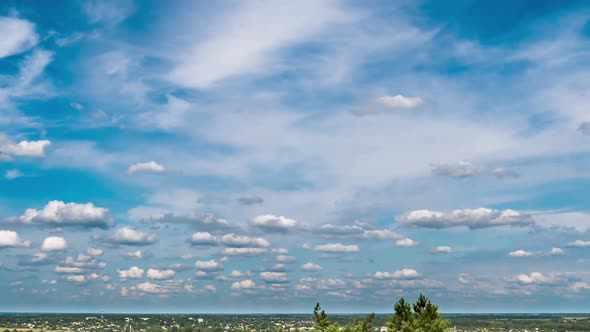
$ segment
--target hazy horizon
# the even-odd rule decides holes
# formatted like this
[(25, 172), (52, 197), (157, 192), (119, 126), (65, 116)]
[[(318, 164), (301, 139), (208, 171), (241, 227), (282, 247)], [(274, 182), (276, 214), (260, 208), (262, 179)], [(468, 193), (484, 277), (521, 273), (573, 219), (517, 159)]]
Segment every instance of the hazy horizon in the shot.
[(590, 61), (590, 2), (582, 1), (299, 0), (144, 1), (134, 0), (5, 0), (0, 7), (0, 311), (231, 312), (309, 313), (317, 301), (329, 312), (389, 312), (400, 297), (413, 301), (423, 292), (444, 312), (505, 313), (587, 312), (590, 295)]

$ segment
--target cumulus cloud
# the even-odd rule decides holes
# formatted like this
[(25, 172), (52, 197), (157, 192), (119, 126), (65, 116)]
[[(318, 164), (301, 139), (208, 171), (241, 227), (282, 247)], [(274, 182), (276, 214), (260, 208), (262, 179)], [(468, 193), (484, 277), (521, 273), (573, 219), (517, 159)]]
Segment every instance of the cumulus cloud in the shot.
[(376, 102), (380, 105), (389, 108), (401, 108), (408, 109), (415, 108), (421, 106), (424, 102), (422, 98), (418, 97), (407, 97), (399, 94), (392, 96), (383, 96), (376, 99)]
[(256, 287), (256, 284), (251, 280), (243, 280), (241, 281), (232, 283), (231, 288), (234, 289), (251, 289)]
[(417, 227), (438, 229), (456, 227), (466, 227), (470, 229), (475, 229), (504, 226), (524, 227), (534, 225), (534, 221), (530, 215), (509, 209), (505, 210), (495, 210), (484, 208), (472, 209), (454, 210), (449, 213), (426, 210), (415, 210), (400, 218), (403, 225)]
[(215, 260), (210, 260), (208, 261), (197, 261), (195, 262), (195, 266), (197, 270), (206, 271), (218, 271), (223, 270), (223, 265), (219, 262)]
[(102, 249), (98, 248), (96, 248), (92, 247), (87, 250), (87, 254), (91, 256), (97, 257), (98, 256), (102, 256), (104, 252)]
[(246, 276), (248, 276), (251, 274), (248, 272), (243, 272), (238, 270), (234, 270), (230, 273), (230, 277), (234, 278), (238, 278)]
[(0, 152), (7, 155), (29, 157), (41, 157), (45, 156), (45, 149), (52, 144), (49, 140), (29, 141), (22, 141), (17, 143), (11, 140), (3, 134), (0, 134)]
[(153, 244), (157, 242), (157, 237), (154, 235), (139, 231), (129, 227), (120, 228), (113, 233), (105, 237), (99, 237), (98, 239), (106, 243), (117, 245), (138, 246), (144, 246)]
[(450, 254), (456, 252), (449, 246), (438, 246), (433, 248), (429, 251), (433, 254)]
[(56, 227), (63, 227), (74, 226), (92, 228), (100, 228), (105, 229), (114, 225), (114, 220), (107, 208), (97, 207), (92, 203), (87, 203), (83, 204), (77, 203), (65, 203), (61, 201), (54, 200), (47, 203), (47, 205), (41, 210), (31, 209), (26, 209), (23, 215), (17, 218), (18, 221), (27, 224), (46, 225)]
[(534, 255), (534, 253), (523, 250), (517, 250), (509, 253), (508, 255), (512, 257), (529, 257)]
[(223, 244), (229, 247), (239, 247), (264, 248), (269, 246), (270, 244), (268, 241), (261, 237), (238, 236), (232, 233), (223, 236), (222, 239)]
[(392, 231), (388, 230), (364, 230), (363, 233), (363, 237), (369, 239), (374, 239), (387, 240), (385, 239), (394, 240), (400, 240), (404, 238), (403, 236)]
[(445, 176), (459, 178), (466, 178), (486, 175), (493, 176), (497, 178), (509, 178), (507, 177), (515, 178), (520, 177), (518, 173), (500, 167), (491, 169), (484, 167), (475, 165), (466, 161), (459, 161), (459, 162), (448, 164), (432, 165), (432, 174), (440, 176)]
[(117, 272), (119, 276), (119, 278), (124, 279), (138, 279), (143, 277), (144, 271), (144, 270), (136, 266), (134, 266), (127, 270), (122, 269), (118, 269)]
[(309, 262), (306, 263), (301, 266), (301, 267), (303, 271), (314, 272), (322, 270), (322, 267), (319, 265)]
[(261, 271), (260, 276), (265, 282), (270, 283), (284, 283), (288, 282), (288, 278), (285, 272), (262, 272)]
[(243, 205), (256, 205), (263, 204), (264, 202), (263, 198), (259, 196), (253, 195), (249, 196), (242, 196), (238, 198), (238, 202)]
[(223, 254), (229, 256), (255, 256), (264, 254), (268, 252), (268, 248), (249, 248), (237, 247), (233, 247), (231, 248), (226, 248), (223, 250)]
[(334, 253), (351, 253), (360, 251), (360, 249), (358, 245), (346, 245), (339, 243), (331, 243), (329, 244), (317, 245), (313, 247), (313, 250), (321, 252)]
[(67, 249), (68, 247), (67, 241), (64, 239), (65, 238), (52, 236), (53, 237), (48, 237), (44, 239), (41, 246), (41, 250), (44, 251), (63, 251)]
[(70, 274), (77, 274), (84, 273), (85, 271), (85, 269), (79, 267), (59, 266), (59, 265), (55, 268), (55, 272), (57, 273)]
[(191, 237), (188, 241), (191, 245), (198, 246), (213, 246), (218, 245), (218, 241), (217, 237), (213, 235), (208, 232), (196, 232), (198, 233), (193, 233)]
[(157, 294), (167, 293), (169, 291), (168, 290), (160, 285), (149, 282), (145, 282), (137, 285), (137, 289), (142, 292), (146, 293)]
[(396, 246), (401, 247), (412, 247), (417, 245), (417, 242), (409, 238), (404, 238), (395, 241)]
[(547, 255), (552, 256), (558, 256), (565, 255), (565, 251), (564, 250), (560, 248), (554, 247), (548, 253), (547, 251)]
[(163, 280), (170, 279), (174, 277), (176, 273), (174, 270), (160, 270), (152, 268), (149, 268), (147, 272), (147, 278), (150, 279), (159, 280)]
[(297, 221), (292, 219), (287, 218), (283, 216), (277, 216), (268, 214), (266, 215), (261, 215), (256, 217), (251, 220), (250, 224), (255, 227), (270, 231), (285, 231), (293, 228), (297, 226)]
[(514, 279), (519, 283), (522, 284), (526, 285), (533, 284), (539, 284), (550, 283), (554, 281), (554, 278), (546, 276), (541, 273), (537, 272), (533, 272), (529, 275), (525, 274), (520, 274), (516, 275)]
[(572, 291), (577, 292), (581, 291), (582, 290), (590, 290), (590, 283), (586, 282), (573, 282), (569, 287)]
[(376, 272), (375, 274), (375, 278), (378, 279), (419, 279), (423, 276), (415, 270), (414, 269), (404, 268), (405, 269), (394, 271), (396, 272)]
[(85, 275), (68, 275), (65, 279), (69, 282), (80, 284), (85, 283), (89, 280), (88, 279)]
[(568, 245), (568, 246), (573, 247), (590, 247), (590, 241), (577, 240), (573, 242), (570, 242)]
[(3, 58), (23, 52), (35, 46), (38, 42), (38, 36), (35, 31), (35, 25), (27, 20), (13, 17), (0, 17), (0, 33), (3, 37), (0, 43), (0, 58)]
[(138, 172), (142, 172), (161, 173), (165, 171), (165, 167), (158, 163), (152, 160), (153, 161), (137, 163), (129, 166), (127, 170), (128, 174), (133, 174)]
[(140, 260), (152, 257), (153, 255), (152, 253), (144, 250), (134, 250), (136, 251), (131, 251), (126, 253), (125, 256), (127, 259), (136, 260)]
[(515, 257), (522, 257), (543, 256), (558, 256), (565, 255), (565, 251), (560, 248), (555, 247), (550, 250), (546, 252), (533, 252), (522, 250), (517, 250), (509, 252), (508, 256)]
[(32, 244), (31, 243), (30, 241), (25, 241), (21, 240), (17, 232), (5, 230), (0, 230), (0, 248), (17, 247), (28, 247)]

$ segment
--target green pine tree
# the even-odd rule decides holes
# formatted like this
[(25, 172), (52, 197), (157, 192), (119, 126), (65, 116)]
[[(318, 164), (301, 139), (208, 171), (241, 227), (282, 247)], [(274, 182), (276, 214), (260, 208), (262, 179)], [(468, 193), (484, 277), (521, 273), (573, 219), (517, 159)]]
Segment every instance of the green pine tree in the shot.
[(324, 332), (325, 331), (330, 327), (331, 323), (327, 316), (326, 312), (321, 307), (319, 303), (317, 303), (314, 309), (314, 315), (315, 319), (314, 330), (320, 331)]

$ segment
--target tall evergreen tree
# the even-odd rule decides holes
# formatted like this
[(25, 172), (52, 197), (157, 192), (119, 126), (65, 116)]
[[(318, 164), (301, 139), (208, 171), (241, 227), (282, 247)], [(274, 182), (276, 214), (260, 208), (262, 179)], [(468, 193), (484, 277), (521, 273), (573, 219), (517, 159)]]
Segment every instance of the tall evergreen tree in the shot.
[(315, 319), (314, 330), (322, 331), (326, 331), (331, 324), (331, 323), (327, 316), (325, 312), (321, 307), (319, 303), (317, 303), (314, 309), (314, 315)]

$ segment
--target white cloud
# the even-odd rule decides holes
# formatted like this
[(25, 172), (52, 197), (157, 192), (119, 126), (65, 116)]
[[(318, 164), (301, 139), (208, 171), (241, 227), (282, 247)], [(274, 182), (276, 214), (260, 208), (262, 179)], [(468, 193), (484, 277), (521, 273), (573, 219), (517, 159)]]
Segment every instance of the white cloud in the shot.
[(137, 289), (141, 291), (146, 293), (157, 294), (167, 293), (169, 291), (168, 290), (160, 285), (148, 282), (144, 282), (137, 285)]
[(117, 230), (112, 234), (108, 236), (101, 239), (105, 242), (113, 244), (125, 245), (132, 246), (141, 246), (154, 244), (157, 240), (157, 237), (154, 235), (139, 231), (129, 227), (124, 227)]
[(268, 252), (268, 248), (225, 248), (223, 252), (224, 255), (233, 256), (254, 256), (261, 255)]
[(467, 227), (470, 229), (474, 229), (503, 226), (516, 226), (521, 227), (534, 225), (534, 221), (530, 215), (509, 209), (505, 210), (495, 210), (484, 208), (472, 209), (454, 210), (448, 213), (426, 210), (418, 210), (412, 211), (400, 219), (402, 223), (409, 226), (438, 229), (454, 227)]
[(31, 245), (30, 241), (22, 241), (19, 236), (17, 232), (5, 230), (0, 230), (0, 248), (15, 247), (23, 247), (21, 246), (27, 247)]
[(133, 174), (137, 172), (144, 172), (161, 173), (165, 171), (165, 167), (158, 163), (152, 160), (153, 161), (137, 163), (134, 164), (129, 166), (127, 170), (128, 174)]
[(515, 178), (519, 177), (518, 173), (500, 167), (491, 169), (482, 166), (478, 166), (466, 161), (459, 161), (459, 162), (448, 164), (433, 165), (432, 169), (432, 173), (439, 176), (446, 176), (460, 178), (464, 178), (488, 175), (501, 179), (510, 177)]
[(543, 256), (558, 256), (565, 255), (565, 251), (560, 248), (555, 247), (550, 250), (546, 252), (531, 252), (523, 250), (518, 250), (510, 252), (509, 253), (508, 255), (512, 257), (522, 257)]
[(529, 257), (534, 255), (534, 253), (523, 250), (517, 250), (509, 253), (508, 255), (512, 257)]
[(515, 278), (516, 281), (521, 284), (538, 284), (549, 283), (553, 281), (554, 279), (550, 277), (546, 276), (541, 273), (537, 272), (533, 272), (529, 275), (525, 274), (518, 274)]
[(232, 233), (232, 234), (223, 235), (222, 240), (223, 244), (230, 247), (257, 247), (264, 248), (269, 246), (270, 244), (268, 241), (261, 237), (253, 238), (255, 237), (242, 236), (238, 236)]
[(85, 283), (89, 280), (88, 279), (86, 276), (82, 275), (68, 275), (66, 278), (67, 281), (79, 284)]
[(251, 289), (256, 287), (256, 284), (251, 280), (243, 280), (241, 281), (232, 283), (231, 288), (234, 289)]
[(277, 255), (275, 259), (279, 262), (286, 263), (290, 263), (296, 261), (296, 259), (294, 256), (284, 255)]
[(460, 283), (464, 285), (467, 285), (471, 283), (471, 277), (469, 274), (465, 273), (460, 273), (457, 278)]
[(552, 256), (556, 256), (565, 255), (565, 251), (560, 248), (554, 247), (548, 253), (547, 251), (547, 255)]
[(544, 228), (556, 230), (574, 230), (580, 232), (584, 232), (590, 229), (590, 225), (588, 222), (590, 215), (584, 212), (572, 211), (540, 211), (534, 213), (535, 224)]
[(98, 248), (96, 248), (92, 247), (87, 250), (87, 254), (91, 256), (97, 257), (98, 256), (102, 256), (104, 252), (102, 249)]
[(572, 291), (577, 292), (581, 291), (582, 290), (590, 290), (590, 283), (586, 282), (574, 282), (569, 286)]
[(83, 204), (77, 203), (65, 203), (61, 201), (54, 200), (49, 202), (42, 210), (31, 209), (26, 209), (23, 215), (17, 218), (20, 222), (33, 224), (57, 226), (61, 227), (68, 226), (93, 227), (106, 229), (114, 225), (114, 220), (107, 208), (97, 207), (92, 203), (87, 203)]
[(403, 239), (403, 236), (392, 231), (388, 230), (365, 230), (363, 234), (365, 238), (372, 239), (377, 239), (386, 240), (384, 239), (398, 240)]
[(318, 271), (322, 270), (322, 267), (316, 264), (309, 262), (307, 262), (301, 266), (302, 270), (307, 271)]
[(404, 269), (393, 272), (394, 273), (388, 272), (376, 272), (375, 274), (375, 278), (380, 279), (419, 279), (423, 276), (415, 270), (414, 269), (404, 268)]
[(136, 251), (131, 251), (126, 253), (125, 256), (126, 258), (134, 260), (142, 260), (142, 259), (151, 257), (152, 255), (151, 253), (143, 250), (134, 250)]
[(213, 235), (208, 232), (196, 232), (198, 233), (193, 233), (190, 239), (189, 238), (189, 243), (192, 245), (199, 245), (210, 246), (217, 245), (218, 241), (217, 237)]
[(5, 154), (14, 156), (35, 157), (43, 157), (45, 154), (45, 149), (52, 144), (49, 140), (29, 141), (23, 141), (16, 143), (11, 140), (3, 134), (0, 134), (0, 152)]
[(23, 176), (23, 174), (20, 170), (16, 169), (10, 169), (5, 172), (5, 176), (4, 177), (9, 180), (15, 179), (19, 177)]
[(404, 238), (395, 241), (396, 246), (401, 247), (412, 247), (417, 245), (417, 243), (413, 240), (409, 238)]
[(322, 252), (335, 253), (351, 253), (360, 251), (360, 249), (358, 245), (346, 245), (339, 243), (329, 243), (331, 244), (317, 245), (313, 248), (313, 250)]
[(274, 67), (272, 63), (273, 56), (279, 49), (307, 39), (331, 24), (348, 21), (352, 18), (344, 13), (334, 1), (320, 1), (305, 0), (299, 1), (242, 2), (220, 20), (213, 22), (209, 36), (204, 40), (196, 40), (191, 48), (182, 54), (180, 59), (167, 78), (178, 85), (195, 88), (206, 88), (224, 79), (244, 74), (260, 73)]
[(400, 94), (392, 96), (383, 96), (376, 99), (376, 102), (382, 106), (390, 108), (403, 108), (408, 109), (415, 108), (421, 106), (424, 102), (422, 98), (418, 97), (407, 97)]
[(577, 240), (573, 242), (570, 242), (568, 245), (568, 246), (573, 247), (590, 247), (590, 241), (587, 241)]
[(293, 228), (297, 226), (297, 221), (292, 219), (287, 218), (283, 216), (277, 216), (268, 214), (266, 215), (261, 215), (256, 217), (251, 220), (251, 225), (264, 229), (272, 231), (284, 231)]
[(78, 267), (61, 266), (57, 266), (55, 269), (56, 274), (57, 273), (72, 274), (79, 274), (85, 272), (85, 269)]
[(87, 0), (84, 5), (83, 9), (89, 20), (89, 22), (94, 24), (101, 23), (108, 25), (115, 25), (121, 22), (131, 15), (135, 9), (135, 7), (132, 0), (103, 1), (95, 0)]
[(63, 251), (67, 249), (68, 245), (65, 239), (61, 237), (57, 237), (53, 236), (52, 237), (48, 237), (44, 239), (41, 246), (41, 250), (44, 251)]
[(30, 259), (26, 260), (19, 261), (19, 265), (41, 265), (46, 264), (51, 262), (47, 253), (34, 253)]
[(230, 275), (231, 277), (236, 278), (237, 278), (249, 275), (249, 273), (247, 273), (237, 270), (233, 270)]
[(205, 271), (216, 271), (223, 270), (223, 265), (217, 261), (215, 260), (210, 260), (208, 261), (197, 261), (195, 262), (195, 266), (198, 270)]
[(151, 268), (147, 270), (147, 278), (150, 279), (161, 280), (170, 279), (174, 277), (176, 273), (174, 270), (159, 270)]
[(431, 253), (436, 254), (448, 254), (456, 252), (449, 246), (437, 246), (430, 250)]
[(262, 279), (266, 282), (271, 283), (283, 283), (288, 282), (288, 278), (285, 272), (261, 272), (260, 275)]
[(117, 270), (120, 279), (138, 279), (143, 277), (144, 271), (144, 270), (136, 266), (134, 266), (127, 270), (121, 269)]
[(35, 46), (38, 42), (38, 36), (35, 31), (35, 25), (29, 21), (13, 17), (0, 17), (0, 35), (4, 37), (0, 39), (0, 58), (6, 57), (23, 52)]

